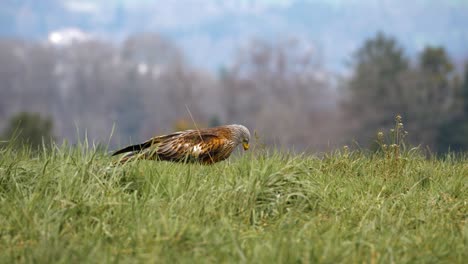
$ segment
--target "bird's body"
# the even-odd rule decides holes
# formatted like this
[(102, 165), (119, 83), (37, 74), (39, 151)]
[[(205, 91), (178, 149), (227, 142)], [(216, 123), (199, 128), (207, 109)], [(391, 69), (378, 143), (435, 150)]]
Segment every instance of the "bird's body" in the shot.
[(224, 160), (228, 158), (237, 145), (242, 143), (245, 150), (249, 147), (250, 134), (248, 129), (241, 125), (228, 125), (216, 127), (194, 130), (188, 130), (176, 132), (171, 134), (154, 137), (143, 143), (126, 147), (113, 153), (112, 156), (124, 153), (128, 153), (121, 159), (122, 163), (134, 158), (140, 159), (163, 160), (177, 162), (198, 162), (204, 164), (210, 164)]

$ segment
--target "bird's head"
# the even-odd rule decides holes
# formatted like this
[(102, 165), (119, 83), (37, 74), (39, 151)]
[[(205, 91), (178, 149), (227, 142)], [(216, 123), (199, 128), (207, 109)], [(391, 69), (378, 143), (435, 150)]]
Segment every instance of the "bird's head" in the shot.
[(236, 139), (238, 144), (242, 144), (242, 145), (245, 151), (249, 149), (250, 133), (248, 129), (244, 126), (235, 124), (236, 125), (231, 125), (234, 129)]

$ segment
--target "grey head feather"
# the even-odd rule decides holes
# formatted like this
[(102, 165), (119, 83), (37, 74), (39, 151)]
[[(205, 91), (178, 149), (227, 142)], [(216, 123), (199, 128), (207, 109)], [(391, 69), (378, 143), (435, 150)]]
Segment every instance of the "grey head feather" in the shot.
[(244, 139), (246, 139), (248, 143), (250, 140), (250, 134), (249, 130), (245, 126), (237, 124), (232, 124), (234, 125), (228, 125), (232, 128), (233, 128), (234, 133), (237, 143), (242, 143)]

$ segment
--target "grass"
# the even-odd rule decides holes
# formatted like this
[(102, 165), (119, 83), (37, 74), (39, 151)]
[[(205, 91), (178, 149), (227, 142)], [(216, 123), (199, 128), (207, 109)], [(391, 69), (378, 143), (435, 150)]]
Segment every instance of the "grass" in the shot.
[(119, 167), (109, 167), (113, 159), (102, 152), (81, 147), (74, 148), (60, 147), (34, 155), (28, 151), (16, 151), (11, 148), (0, 149), (0, 263), (24, 262), (56, 263), (156, 262), (209, 263), (232, 262), (269, 263), (313, 262), (330, 263), (464, 263), (468, 258), (468, 189), (468, 157), (450, 155), (440, 158), (427, 158), (414, 151), (401, 151), (398, 156), (352, 152), (346, 149), (328, 154), (323, 157), (261, 152), (251, 153), (211, 166), (145, 161), (139, 161)]

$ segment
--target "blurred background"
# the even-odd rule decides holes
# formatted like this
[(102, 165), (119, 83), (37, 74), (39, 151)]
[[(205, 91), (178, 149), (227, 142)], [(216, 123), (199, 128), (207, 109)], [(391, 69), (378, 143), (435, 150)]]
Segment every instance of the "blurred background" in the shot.
[(93, 142), (114, 148), (143, 140), (156, 135), (193, 127), (193, 119), (201, 127), (232, 123), (244, 124), (257, 133), (263, 143), (272, 146), (310, 152), (321, 152), (354, 142), (365, 147), (373, 145), (378, 130), (392, 128), (396, 114), (401, 114), (410, 144), (427, 147), (436, 152), (468, 150), (468, 14), (468, 1), (454, 0), (227, 0), (3, 0), (0, 9), (0, 137), (5, 141), (14, 136), (35, 146), (46, 140), (77, 142), (86, 137)]

